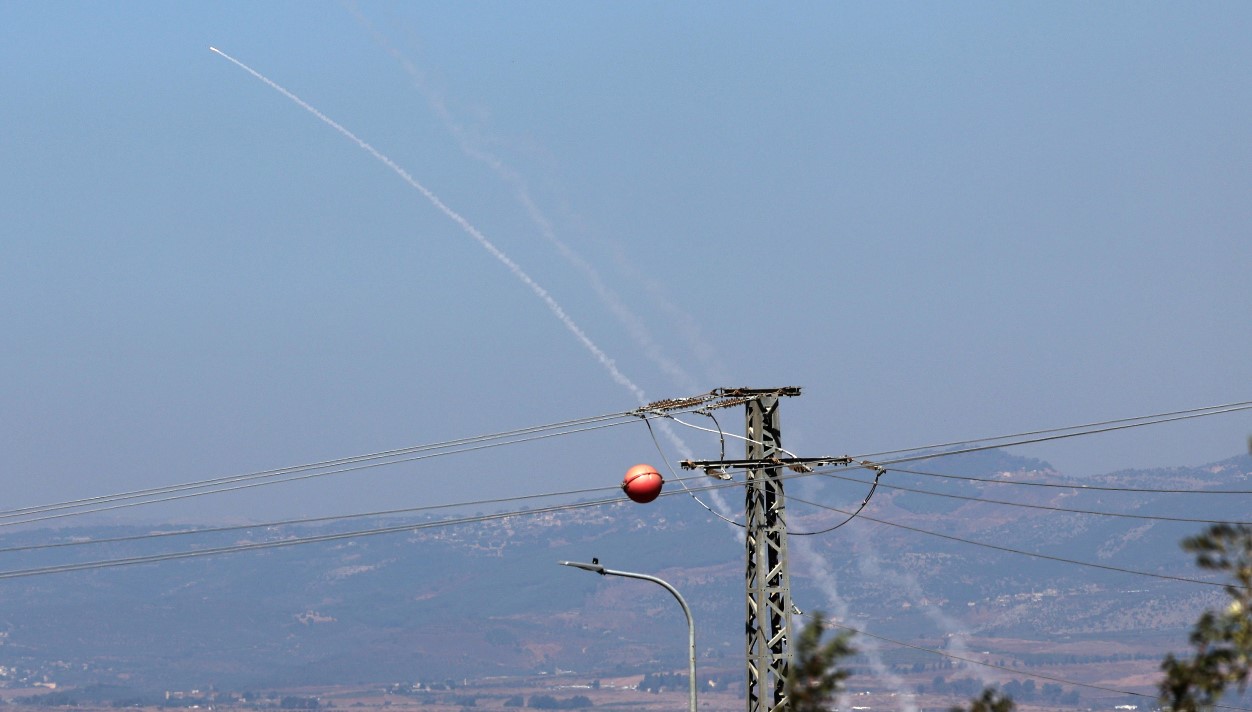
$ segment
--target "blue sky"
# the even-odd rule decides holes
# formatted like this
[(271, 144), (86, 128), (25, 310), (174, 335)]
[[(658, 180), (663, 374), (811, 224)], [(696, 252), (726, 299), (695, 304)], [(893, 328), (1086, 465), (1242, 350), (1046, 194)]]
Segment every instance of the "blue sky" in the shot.
[[(805, 394), (784, 404), (784, 444), (805, 454), (858, 453), (1252, 399), (1249, 267), (1252, 263), (1252, 7), (1241, 3), (833, 3), (774, 6), (710, 3), (8, 3), (0, 4), (0, 330), (0, 475), (11, 507), (283, 466), (628, 409), (637, 405), (533, 292), (394, 172), (311, 115), (207, 48), (215, 46), (281, 84), (391, 158), (518, 263), (649, 398), (664, 398), (726, 386), (803, 385)], [(349, 511), (615, 483), (630, 464), (658, 459), (645, 429), (634, 427), (359, 476), (205, 499), (144, 516), (262, 518)], [(1074, 474), (1213, 461), (1243, 452), (1252, 419), (1235, 415), (1019, 450)], [(696, 455), (715, 457), (716, 441), (683, 433)]]

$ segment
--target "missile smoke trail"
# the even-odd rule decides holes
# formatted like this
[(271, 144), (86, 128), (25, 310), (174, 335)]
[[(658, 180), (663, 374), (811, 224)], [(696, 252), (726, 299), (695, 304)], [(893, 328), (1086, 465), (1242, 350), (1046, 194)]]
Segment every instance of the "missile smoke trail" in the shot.
[[(615, 361), (596, 345), (556, 300), (518, 265), (465, 218), (448, 206), (436, 195), (395, 162), (368, 143), (290, 91), (240, 61), (210, 45), (210, 50), (239, 67), (278, 92), (350, 140), (389, 168), (413, 188), (417, 190), (437, 209), (457, 224), (534, 293), (607, 371), (614, 381), (628, 389), (642, 406), (649, 402), (643, 390), (617, 368)], [(656, 424), (686, 460), (693, 458), (694, 454), (666, 421)], [(729, 518), (729, 507), (718, 493), (710, 493), (724, 520)]]
[[(921, 602), (926, 597), (915, 575), (906, 570), (894, 570), (882, 568), (873, 539), (858, 529), (854, 529), (852, 535), (856, 538), (859, 555), (857, 559), (859, 569), (868, 579), (886, 581), (892, 588), (905, 591), (909, 600)], [(919, 606), (923, 615), (945, 633), (945, 649), (951, 650), (956, 656), (967, 658), (973, 656), (966, 643), (968, 633), (957, 620), (946, 614), (936, 605), (928, 602)], [(992, 669), (974, 665), (973, 673), (984, 687), (999, 685), (1002, 676)]]
[(513, 190), (514, 196), (544, 239), (551, 244), (568, 263), (580, 272), (602, 302), (624, 327), (644, 355), (666, 374), (675, 385), (689, 393), (699, 390), (693, 378), (674, 360), (666, 356), (660, 344), (655, 340), (642, 319), (631, 310), (617, 293), (606, 284), (599, 271), (568, 244), (559, 238), (552, 222), (535, 201), (525, 178), (498, 155), (485, 147), (482, 139), (471, 134), (454, 114), (441, 94), (432, 87), (422, 71), (388, 40), (356, 6), (345, 4), (346, 8), (366, 30), (377, 44), (399, 64), (465, 155), (485, 165)]
[(615, 362), (593, 342), (553, 297), (504, 252), (493, 243), (465, 218), (447, 205), (437, 196), (391, 159), (296, 95), (242, 62), (210, 45), (210, 50), (239, 67), (278, 92), (350, 140), (389, 168), (408, 184), (419, 192), (438, 210), (454, 222), (476, 241), (534, 293), (610, 374), (614, 381), (631, 391), (642, 405), (648, 403), (645, 393), (617, 368)]
[[(824, 558), (814, 549), (811, 541), (807, 538), (798, 538), (793, 545), (793, 551), (798, 554), (797, 560), (802, 562), (809, 569), (809, 573), (821, 590), (831, 608), (832, 619), (837, 621), (850, 619), (847, 601), (839, 594), (837, 580)], [(897, 695), (903, 712), (918, 712), (918, 708), (903, 680), (893, 672), (883, 659), (878, 641), (868, 636), (863, 636), (855, 641), (859, 652), (865, 655), (873, 673), (883, 680)]]
[[(601, 301), (624, 327), (644, 356), (650, 360), (678, 386), (689, 392), (698, 390), (694, 380), (676, 361), (667, 357), (640, 317), (631, 310), (620, 296), (605, 283), (598, 270), (558, 236), (552, 222), (535, 201), (524, 177), (497, 155), (483, 146), (481, 139), (475, 139), (456, 118), (441, 94), (431, 87), (423, 72), (390, 42), (355, 5), (345, 3), (345, 7), (366, 30), (375, 42), (399, 64), (465, 155), (488, 166), (495, 175), (511, 187), (515, 197), (543, 238), (549, 242), (567, 262), (581, 273)], [(668, 422), (659, 421), (656, 426), (684, 459), (692, 459), (696, 456)], [(707, 493), (724, 520), (732, 518), (730, 507), (718, 491)], [(679, 323), (689, 341), (700, 341), (689, 317)], [(715, 351), (705, 344), (698, 352), (702, 356)], [(669, 311), (679, 311), (671, 305)], [(698, 496), (695, 501), (703, 503)]]

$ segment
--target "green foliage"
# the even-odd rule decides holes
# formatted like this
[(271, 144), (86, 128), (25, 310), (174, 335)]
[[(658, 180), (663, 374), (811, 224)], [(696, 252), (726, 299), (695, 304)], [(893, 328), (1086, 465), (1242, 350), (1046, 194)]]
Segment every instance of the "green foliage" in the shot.
[(547, 695), (534, 695), (529, 700), (527, 706), (533, 709), (556, 710), (585, 709), (594, 705), (588, 697), (579, 695), (566, 699), (560, 699)]
[(1204, 534), (1184, 540), (1182, 548), (1196, 555), (1196, 563), (1200, 568), (1227, 574), (1234, 582), (1223, 587), (1230, 599), (1229, 605), (1221, 611), (1207, 610), (1196, 623), (1190, 636), (1192, 655), (1190, 659), (1177, 659), (1173, 654), (1167, 655), (1161, 667), (1166, 676), (1159, 686), (1161, 703), (1165, 709), (1181, 712), (1196, 712), (1213, 709), (1227, 688), (1234, 686), (1241, 692), (1246, 690), (1252, 667), (1252, 526), (1219, 524), (1210, 527)]
[(950, 712), (997, 712), (1013, 712), (1015, 706), (1011, 698), (992, 688), (984, 688), (981, 696), (972, 700), (968, 708), (957, 706), (950, 708)]
[(40, 707), (78, 706), (78, 701), (67, 692), (55, 692), (53, 693), (14, 698), (18, 704)]
[(825, 712), (832, 709), (835, 696), (843, 690), (843, 683), (849, 675), (848, 671), (839, 667), (837, 663), (856, 652), (850, 643), (851, 633), (843, 632), (822, 643), (825, 624), (823, 613), (818, 612), (800, 633), (793, 652), (793, 660), (787, 674), (788, 686), (787, 695), (791, 712)]
[(667, 690), (687, 690), (689, 686), (689, 676), (685, 674), (671, 673), (647, 673), (636, 687), (642, 691), (657, 693)]

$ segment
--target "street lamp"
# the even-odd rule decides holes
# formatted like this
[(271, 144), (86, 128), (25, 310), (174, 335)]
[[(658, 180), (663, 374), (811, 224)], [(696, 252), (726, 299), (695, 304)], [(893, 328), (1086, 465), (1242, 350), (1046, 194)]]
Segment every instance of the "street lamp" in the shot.
[(609, 575), (646, 580), (659, 584), (667, 590), (677, 599), (683, 610), (687, 620), (689, 636), (689, 712), (696, 712), (697, 707), (696, 698), (696, 653), (695, 628), (693, 618), (689, 606), (679, 592), (667, 582), (659, 578), (645, 574), (608, 569), (600, 565), (597, 559), (593, 559), (593, 563), (588, 563), (565, 561), (557, 562), (561, 565), (573, 567), (596, 573), (603, 576)]

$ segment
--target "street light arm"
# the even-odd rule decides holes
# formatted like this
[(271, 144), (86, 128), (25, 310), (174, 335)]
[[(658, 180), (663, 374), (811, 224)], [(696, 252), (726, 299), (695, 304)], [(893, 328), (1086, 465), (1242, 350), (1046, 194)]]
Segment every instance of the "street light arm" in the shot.
[(599, 564), (597, 559), (596, 563), (589, 563), (565, 561), (559, 561), (559, 565), (574, 567), (602, 575), (612, 575), (649, 581), (660, 585), (670, 592), (679, 603), (687, 619), (689, 636), (689, 712), (697, 712), (696, 650), (695, 625), (691, 611), (687, 603), (678, 590), (667, 582), (657, 577), (640, 573), (608, 569)]
[(676, 589), (667, 582), (659, 578), (645, 574), (607, 569), (601, 566), (597, 566), (601, 575), (612, 575), (639, 579), (653, 582), (662, 586), (672, 594), (680, 604), (688, 621), (689, 627), (692, 632), (692, 646), (694, 650), (694, 628), (693, 617), (686, 601)]

